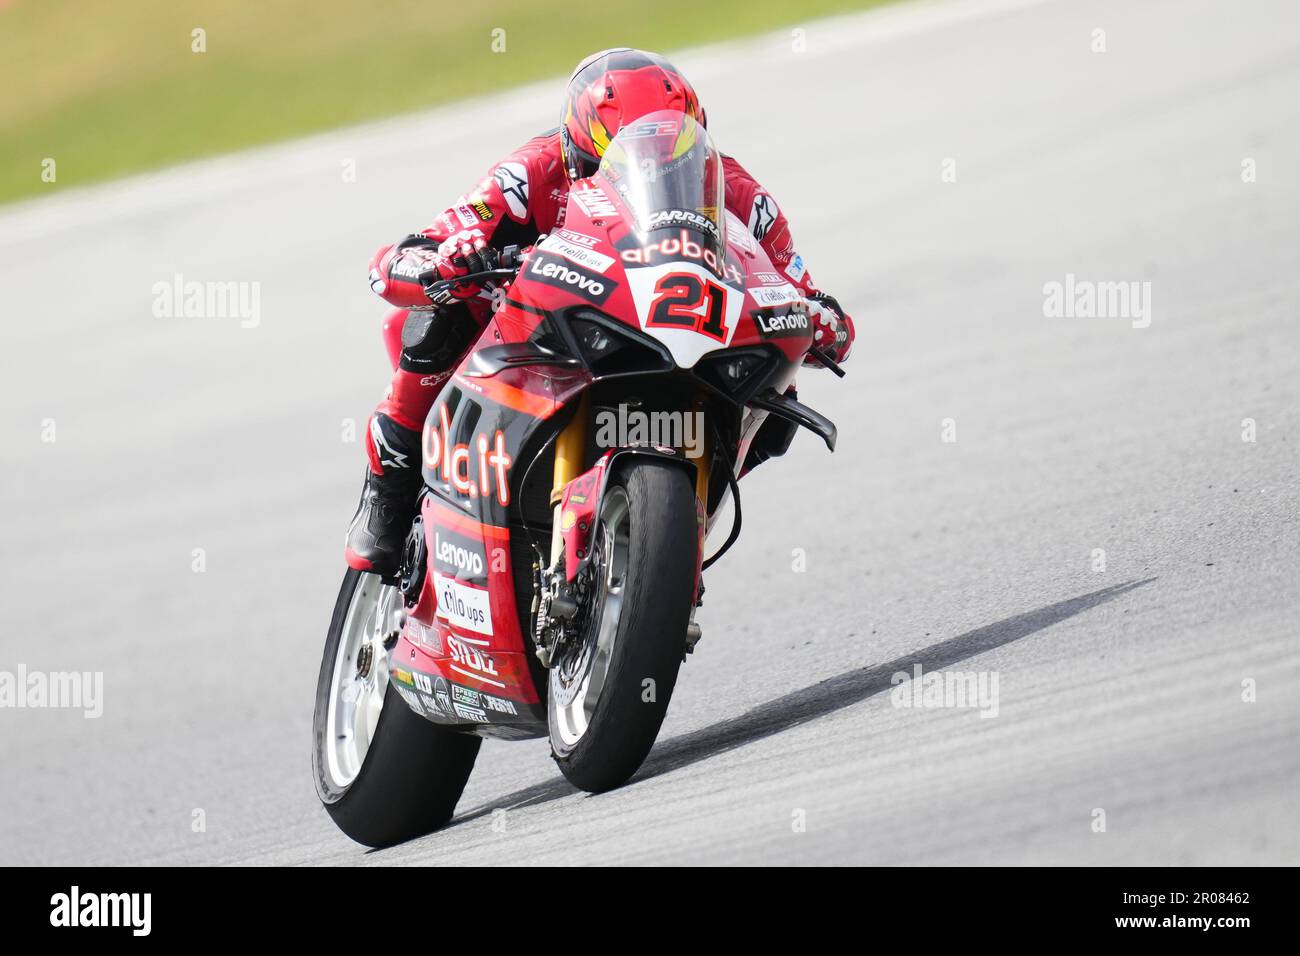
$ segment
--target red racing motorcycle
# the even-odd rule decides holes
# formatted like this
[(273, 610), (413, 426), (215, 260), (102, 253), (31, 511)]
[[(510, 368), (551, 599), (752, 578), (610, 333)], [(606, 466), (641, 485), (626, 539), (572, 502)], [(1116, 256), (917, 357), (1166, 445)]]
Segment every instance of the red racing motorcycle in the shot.
[[(495, 281), (499, 305), (480, 339), (439, 395), (422, 430), (424, 487), (398, 578), (348, 570), (334, 610), (319, 677), (314, 719), (314, 770), (319, 797), (334, 821), (351, 838), (369, 846), (386, 846), (429, 832), (450, 820), (485, 736), (513, 739), (547, 736), (560, 771), (577, 787), (596, 793), (622, 785), (637, 771), (656, 740), (682, 663), (702, 634), (693, 619), (703, 592), (701, 573), (735, 542), (741, 525), (737, 478), (758, 428), (770, 417), (812, 430), (834, 450), (835, 425), (786, 393), (806, 355), (842, 374), (831, 358), (813, 346), (813, 325), (803, 297), (724, 204), (721, 159), (704, 128), (683, 114), (664, 111), (624, 128), (607, 148), (598, 173), (571, 188), (563, 226), (521, 253), (509, 249), (496, 269), (450, 281)], [(730, 495), (732, 527), (717, 554), (705, 559), (705, 537)]]

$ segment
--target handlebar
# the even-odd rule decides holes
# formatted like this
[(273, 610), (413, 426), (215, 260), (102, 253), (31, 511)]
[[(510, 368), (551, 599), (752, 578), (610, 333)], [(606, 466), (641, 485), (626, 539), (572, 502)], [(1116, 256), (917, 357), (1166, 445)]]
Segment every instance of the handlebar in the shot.
[(436, 270), (429, 270), (419, 275), (419, 280), (429, 295), (448, 290), (459, 284), (484, 280), (512, 278), (516, 275), (527, 250), (517, 245), (511, 245), (503, 248), (497, 255), (498, 267), (434, 282), (427, 281), (436, 274)]

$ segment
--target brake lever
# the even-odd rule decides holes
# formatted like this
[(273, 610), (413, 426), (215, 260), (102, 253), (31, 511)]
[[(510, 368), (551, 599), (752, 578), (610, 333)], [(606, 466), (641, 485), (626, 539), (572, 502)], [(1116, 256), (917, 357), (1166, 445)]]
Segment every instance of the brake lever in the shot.
[(845, 370), (828, 354), (815, 346), (808, 347), (808, 354), (819, 364), (833, 372), (836, 376), (843, 378), (846, 374)]
[(427, 294), (432, 295), (452, 288), (463, 283), (496, 278), (511, 278), (517, 275), (518, 267), (512, 268), (501, 268), (481, 271), (434, 282), (426, 283), (426, 278), (437, 274), (436, 270), (429, 270), (420, 274), (419, 279)]
[(462, 283), (497, 278), (510, 278), (516, 275), (522, 263), (522, 259), (528, 250), (516, 245), (510, 245), (503, 248), (498, 255), (498, 259), (501, 264), (497, 268), (481, 271), (434, 282), (428, 281), (436, 274), (436, 270), (430, 269), (418, 275), (417, 279), (425, 290), (427, 295), (431, 296), (450, 289)]

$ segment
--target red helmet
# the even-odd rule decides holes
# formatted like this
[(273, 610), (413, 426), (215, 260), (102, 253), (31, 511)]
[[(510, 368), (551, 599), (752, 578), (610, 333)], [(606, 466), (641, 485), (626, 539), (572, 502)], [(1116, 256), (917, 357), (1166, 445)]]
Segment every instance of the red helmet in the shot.
[(705, 114), (691, 85), (673, 65), (659, 55), (629, 48), (614, 48), (591, 55), (580, 63), (569, 80), (560, 133), (563, 159), (570, 181), (594, 174), (606, 147), (622, 127), (649, 113), (671, 109), (681, 111), (705, 125)]

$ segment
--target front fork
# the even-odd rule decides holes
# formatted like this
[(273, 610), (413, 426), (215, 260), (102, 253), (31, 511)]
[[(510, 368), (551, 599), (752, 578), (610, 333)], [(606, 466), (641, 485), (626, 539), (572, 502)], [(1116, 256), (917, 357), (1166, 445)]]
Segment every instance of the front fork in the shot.
[[(553, 509), (553, 528), (550, 557), (550, 570), (558, 570), (560, 558), (564, 551), (561, 511), (564, 489), (585, 470), (585, 454), (587, 443), (587, 433), (591, 417), (590, 392), (584, 392), (575, 415), (557, 436), (550, 503)], [(713, 444), (708, 429), (701, 426), (699, 454), (694, 463), (696, 467), (696, 494), (702, 512), (707, 519), (708, 492), (713, 458)], [(703, 403), (697, 401), (693, 410), (698, 424), (702, 426), (706, 424)]]
[[(550, 503), (553, 510), (553, 525), (549, 567), (538, 575), (539, 592), (534, 597), (533, 611), (536, 629), (535, 638), (537, 655), (545, 668), (551, 666), (558, 636), (553, 626), (563, 629), (565, 622), (573, 620), (579, 610), (579, 602), (564, 586), (565, 573), (562, 567), (566, 546), (562, 512), (566, 487), (586, 470), (587, 437), (592, 415), (590, 393), (584, 393), (574, 416), (557, 436)], [(707, 517), (708, 488), (714, 453), (710, 433), (701, 427), (698, 454), (694, 461), (696, 468), (696, 515), (699, 526), (699, 559), (702, 559)], [(697, 589), (685, 643), (685, 652), (691, 652), (701, 636), (699, 626), (693, 620), (703, 590), (697, 565)], [(697, 402), (693, 410), (698, 424), (705, 423), (703, 404)]]

